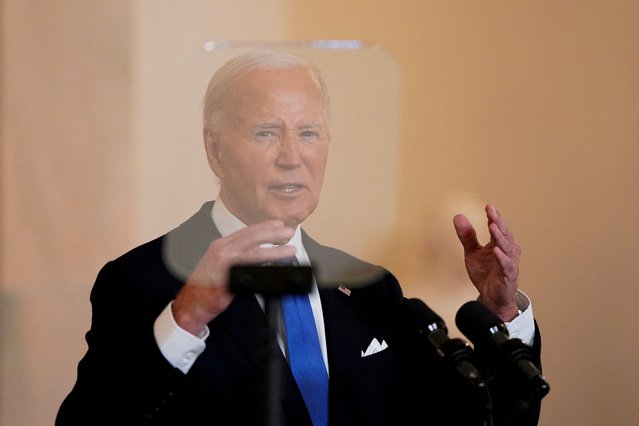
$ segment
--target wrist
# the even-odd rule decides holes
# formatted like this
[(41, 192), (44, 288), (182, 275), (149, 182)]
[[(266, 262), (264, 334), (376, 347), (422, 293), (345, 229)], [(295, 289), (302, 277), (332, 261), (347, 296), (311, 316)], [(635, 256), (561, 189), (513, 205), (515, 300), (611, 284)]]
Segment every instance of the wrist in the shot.
[(181, 291), (176, 297), (171, 307), (171, 312), (175, 321), (178, 326), (193, 335), (198, 337), (202, 335), (210, 319), (206, 315), (198, 314), (197, 305), (188, 302), (189, 297), (182, 297)]
[(504, 305), (498, 305), (490, 301), (485, 299), (480, 296), (478, 300), (493, 312), (503, 322), (510, 322), (518, 316), (521, 312), (516, 302), (509, 303)]

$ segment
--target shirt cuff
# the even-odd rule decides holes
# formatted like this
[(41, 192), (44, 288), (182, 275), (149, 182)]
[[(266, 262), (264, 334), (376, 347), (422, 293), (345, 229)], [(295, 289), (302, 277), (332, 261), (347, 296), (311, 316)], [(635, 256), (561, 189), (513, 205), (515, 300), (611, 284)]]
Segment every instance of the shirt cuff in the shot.
[(209, 334), (209, 330), (207, 326), (200, 336), (195, 336), (180, 327), (176, 322), (172, 314), (171, 305), (172, 307), (172, 300), (156, 319), (153, 330), (156, 342), (163, 356), (168, 360), (170, 364), (187, 374), (190, 369), (197, 358), (205, 349), (205, 341)]
[(516, 300), (518, 308), (520, 312), (518, 316), (514, 318), (511, 322), (506, 322), (505, 324), (508, 330), (510, 338), (518, 338), (528, 345), (532, 346), (534, 342), (535, 329), (533, 312), (532, 308), (532, 304), (528, 296), (521, 291), (518, 292)]

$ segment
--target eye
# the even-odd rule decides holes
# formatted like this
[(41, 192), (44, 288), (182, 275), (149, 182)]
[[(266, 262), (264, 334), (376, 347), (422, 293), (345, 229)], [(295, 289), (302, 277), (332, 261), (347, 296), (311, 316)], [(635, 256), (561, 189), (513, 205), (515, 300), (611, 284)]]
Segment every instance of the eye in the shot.
[(301, 132), (300, 136), (305, 139), (315, 138), (319, 138), (320, 137), (320, 133), (316, 131), (310, 130), (306, 130)]
[(277, 131), (270, 129), (260, 129), (262, 130), (257, 130), (255, 134), (256, 139), (257, 139), (261, 141), (269, 141), (277, 138), (279, 136), (278, 135)]

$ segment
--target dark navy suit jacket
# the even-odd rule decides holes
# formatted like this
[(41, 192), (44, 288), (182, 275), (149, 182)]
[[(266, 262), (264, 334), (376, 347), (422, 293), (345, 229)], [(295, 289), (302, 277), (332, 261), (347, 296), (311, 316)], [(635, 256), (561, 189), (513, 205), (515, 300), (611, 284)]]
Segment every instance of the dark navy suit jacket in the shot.
[[(92, 323), (86, 335), (88, 351), (79, 364), (76, 384), (61, 406), (56, 421), (57, 426), (82, 425), (259, 425), (266, 424), (265, 348), (275, 342), (265, 343), (266, 322), (264, 313), (253, 294), (237, 294), (226, 311), (209, 323), (210, 334), (203, 352), (186, 375), (169, 364), (159, 350), (153, 335), (153, 323), (160, 313), (175, 296), (212, 240), (221, 237), (211, 219), (212, 202), (208, 202), (191, 218), (168, 234), (138, 247), (104, 266), (99, 273), (91, 293)], [(330, 374), (329, 395), (330, 425), (474, 424), (478, 412), (474, 390), (468, 390), (428, 346), (416, 330), (405, 322), (401, 309), (403, 294), (395, 277), (385, 269), (363, 262), (344, 252), (320, 245), (303, 232), (303, 242), (312, 264), (322, 303)], [(278, 425), (310, 425), (309, 416), (284, 356), (280, 353), (275, 359), (279, 368)], [(388, 349), (363, 358), (362, 353), (374, 338), (387, 343)], [(536, 424), (540, 408), (534, 405), (521, 424)], [(540, 352), (540, 336), (536, 335), (536, 354)]]

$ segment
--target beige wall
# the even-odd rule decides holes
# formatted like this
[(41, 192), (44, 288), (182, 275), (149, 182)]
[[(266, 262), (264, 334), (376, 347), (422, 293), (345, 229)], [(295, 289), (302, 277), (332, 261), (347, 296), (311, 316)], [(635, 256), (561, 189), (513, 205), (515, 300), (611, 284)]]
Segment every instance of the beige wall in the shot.
[[(457, 273), (448, 271), (449, 280), (443, 280), (441, 271), (426, 269), (432, 262), (412, 253), (428, 253), (442, 214), (453, 202), (465, 205), (492, 200), (502, 210), (523, 247), (521, 286), (531, 295), (544, 338), (544, 371), (553, 387), (542, 409), (542, 425), (634, 425), (638, 416), (639, 338), (633, 326), (638, 301), (639, 179), (639, 3), (632, 1), (478, 2), (474, 1), (438, 2), (409, 1), (392, 8), (388, 2), (349, 1), (299, 2), (294, 35), (303, 38), (324, 37), (328, 21), (334, 38), (356, 37), (378, 41), (397, 59), (405, 71), (399, 198), (401, 255), (392, 265), (410, 292), (427, 300), (452, 282), (458, 292)], [(453, 304), (441, 296), (441, 307)], [(439, 299), (431, 306), (439, 311)]]
[[(174, 126), (157, 122), (185, 100), (179, 88), (207, 40), (361, 39), (381, 45), (401, 70), (400, 142), (392, 155), (399, 157), (395, 191), (386, 192), (381, 200), (395, 199), (396, 236), (386, 251), (369, 255), (391, 267), (404, 283), (408, 295), (422, 297), (436, 312), (449, 312), (471, 295), (463, 288), (461, 254), (448, 219), (459, 209), (479, 218), (482, 203), (494, 202), (506, 216), (523, 248), (521, 287), (531, 296), (544, 338), (544, 371), (553, 389), (544, 402), (541, 425), (631, 425), (638, 416), (639, 340), (632, 326), (638, 301), (639, 169), (639, 3), (632, 1), (489, 2), (383, 1), (151, 1), (39, 1), (1, 0), (1, 175), (0, 425), (50, 425), (58, 405), (73, 384), (76, 363), (86, 348), (83, 337), (90, 319), (87, 297), (97, 270), (107, 260), (182, 219), (195, 208), (169, 177), (179, 173), (183, 180), (200, 179), (203, 163), (176, 148), (178, 143), (194, 143), (193, 137), (175, 131), (190, 125), (188, 116)], [(206, 196), (212, 182), (198, 182), (190, 197)], [(455, 297), (446, 297), (443, 288), (454, 290)]]
[(78, 357), (83, 351), (82, 335), (90, 317), (88, 304), (89, 284), (104, 261), (128, 246), (132, 215), (126, 207), (132, 199), (129, 187), (134, 168), (131, 155), (131, 46), (132, 9), (127, 2), (38, 2), (2, 1), (2, 87), (1, 143), (2, 229), (0, 304), (0, 425), (52, 425), (53, 414), (71, 383)]

